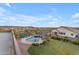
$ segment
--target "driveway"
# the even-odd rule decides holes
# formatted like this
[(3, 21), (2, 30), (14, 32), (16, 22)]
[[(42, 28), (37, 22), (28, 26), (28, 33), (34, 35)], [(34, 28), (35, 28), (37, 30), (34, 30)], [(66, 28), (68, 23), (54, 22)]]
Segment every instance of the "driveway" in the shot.
[(14, 53), (13, 47), (12, 34), (9, 32), (0, 32), (0, 55), (13, 55)]

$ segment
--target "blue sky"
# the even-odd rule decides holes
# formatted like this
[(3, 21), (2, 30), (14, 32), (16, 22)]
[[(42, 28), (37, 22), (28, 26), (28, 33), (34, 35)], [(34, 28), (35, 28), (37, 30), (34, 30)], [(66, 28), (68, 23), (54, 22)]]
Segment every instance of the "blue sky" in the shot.
[(67, 4), (63, 3), (62, 4), (60, 3), (48, 3), (50, 4), (46, 3), (38, 3), (40, 4), (36, 3), (38, 4), (30, 3), (0, 3), (0, 26), (10, 26), (8, 25), (13, 26), (29, 26), (44, 27), (53, 27), (66, 26), (75, 27), (79, 27), (79, 6), (78, 8), (79, 4), (77, 3), (74, 4), (72, 3), (73, 4), (69, 3), (70, 4), (66, 3)]

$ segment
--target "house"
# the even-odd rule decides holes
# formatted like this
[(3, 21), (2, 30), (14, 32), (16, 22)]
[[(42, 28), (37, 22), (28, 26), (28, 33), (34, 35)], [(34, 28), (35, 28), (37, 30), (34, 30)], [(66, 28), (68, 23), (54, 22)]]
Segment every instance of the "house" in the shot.
[(70, 40), (74, 41), (73, 40), (79, 39), (79, 30), (72, 27), (66, 27), (62, 26), (60, 27), (56, 28), (58, 29), (52, 30), (51, 34), (53, 35), (57, 35), (63, 37), (73, 38)]

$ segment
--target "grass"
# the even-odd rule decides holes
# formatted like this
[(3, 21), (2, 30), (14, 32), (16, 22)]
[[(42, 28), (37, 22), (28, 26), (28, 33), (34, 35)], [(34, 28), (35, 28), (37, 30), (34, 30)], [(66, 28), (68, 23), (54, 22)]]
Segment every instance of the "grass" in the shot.
[(31, 46), (28, 50), (29, 53), (33, 55), (78, 55), (79, 53), (79, 46), (77, 45), (75, 45), (69, 42), (62, 42), (64, 41), (55, 40), (51, 39), (46, 45), (35, 46)]

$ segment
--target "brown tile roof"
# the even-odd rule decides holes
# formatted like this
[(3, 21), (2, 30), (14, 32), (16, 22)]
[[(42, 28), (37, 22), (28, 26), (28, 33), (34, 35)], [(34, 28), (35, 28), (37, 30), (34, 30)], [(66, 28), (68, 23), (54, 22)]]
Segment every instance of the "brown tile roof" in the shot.
[(72, 27), (65, 27), (61, 26), (60, 28), (64, 28), (75, 33), (79, 33), (79, 30)]

